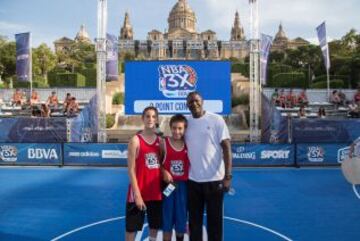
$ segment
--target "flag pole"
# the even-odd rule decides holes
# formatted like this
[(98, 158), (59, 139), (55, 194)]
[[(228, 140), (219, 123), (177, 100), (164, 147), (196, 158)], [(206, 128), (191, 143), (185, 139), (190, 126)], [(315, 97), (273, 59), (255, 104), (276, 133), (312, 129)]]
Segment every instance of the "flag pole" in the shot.
[[(32, 67), (32, 35), (30, 31), (29, 36), (29, 50), (30, 54), (29, 59), (29, 73), (30, 89), (30, 99), (29, 97), (30, 101), (29, 102), (31, 103), (32, 92), (33, 86)], [(32, 112), (30, 112), (30, 115), (32, 115)]]

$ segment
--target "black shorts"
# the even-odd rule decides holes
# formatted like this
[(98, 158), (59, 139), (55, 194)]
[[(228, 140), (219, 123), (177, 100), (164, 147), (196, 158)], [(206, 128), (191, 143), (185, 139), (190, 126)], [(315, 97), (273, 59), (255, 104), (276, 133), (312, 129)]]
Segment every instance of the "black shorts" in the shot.
[(147, 219), (149, 224), (149, 228), (152, 229), (161, 229), (162, 225), (162, 202), (160, 201), (146, 201), (145, 203), (146, 207), (146, 211), (142, 211), (138, 209), (135, 203), (126, 203), (126, 232), (132, 232), (141, 231), (144, 224), (145, 212), (147, 215)]

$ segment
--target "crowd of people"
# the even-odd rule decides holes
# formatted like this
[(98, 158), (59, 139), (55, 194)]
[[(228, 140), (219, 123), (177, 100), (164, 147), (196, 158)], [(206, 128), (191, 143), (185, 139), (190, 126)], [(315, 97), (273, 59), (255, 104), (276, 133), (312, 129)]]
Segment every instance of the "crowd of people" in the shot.
[[(299, 107), (298, 114), (300, 118), (306, 118), (306, 109), (309, 105), (309, 101), (306, 93), (306, 89), (303, 89), (298, 95), (294, 93), (292, 89), (289, 89), (287, 94), (284, 89), (279, 90), (275, 89), (271, 97), (271, 101), (273, 105), (278, 106), (284, 108), (290, 108)], [(336, 110), (340, 107), (348, 108), (348, 116), (354, 118), (360, 118), (360, 87), (351, 99), (348, 98), (342, 90), (333, 90), (329, 98), (329, 103), (333, 105), (334, 109)], [(316, 115), (320, 118), (324, 118), (326, 115), (326, 111), (324, 107), (320, 106)]]
[(11, 101), (12, 106), (19, 106), (23, 109), (30, 108), (33, 116), (44, 117), (50, 117), (52, 112), (59, 112), (65, 115), (70, 117), (75, 116), (79, 113), (80, 109), (76, 97), (72, 96), (71, 93), (67, 93), (63, 102), (61, 104), (55, 91), (51, 92), (46, 101), (41, 101), (40, 96), (36, 90), (32, 90), (31, 95), (29, 99), (26, 98), (26, 94), (22, 91), (20, 89), (16, 89), (13, 94)]

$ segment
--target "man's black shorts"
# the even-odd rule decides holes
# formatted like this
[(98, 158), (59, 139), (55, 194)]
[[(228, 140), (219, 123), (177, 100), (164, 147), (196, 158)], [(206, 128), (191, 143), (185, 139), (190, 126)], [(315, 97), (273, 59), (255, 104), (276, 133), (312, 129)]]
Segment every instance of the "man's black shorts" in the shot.
[(146, 211), (142, 211), (138, 209), (135, 203), (126, 203), (126, 231), (128, 232), (132, 232), (141, 231), (144, 223), (145, 213), (146, 212), (150, 230), (151, 229), (161, 229), (162, 225), (162, 202), (160, 201), (146, 201), (145, 203), (146, 207)]

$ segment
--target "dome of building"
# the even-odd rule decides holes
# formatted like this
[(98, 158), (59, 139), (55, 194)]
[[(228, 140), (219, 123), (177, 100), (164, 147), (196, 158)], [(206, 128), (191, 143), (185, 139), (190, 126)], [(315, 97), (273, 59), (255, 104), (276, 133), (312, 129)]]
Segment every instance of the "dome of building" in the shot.
[(75, 38), (75, 41), (82, 42), (86, 42), (90, 43), (91, 41), (90, 37), (85, 28), (85, 25), (81, 25), (80, 29)]
[(184, 29), (190, 32), (195, 32), (195, 27), (196, 19), (194, 11), (193, 11), (189, 5), (186, 0), (178, 0), (178, 1), (174, 6), (171, 11), (168, 18), (169, 28), (169, 32), (171, 32), (177, 29)]
[(288, 39), (283, 29), (282, 23), (281, 25), (280, 23), (278, 32), (275, 37), (275, 41), (278, 40), (288, 40)]

